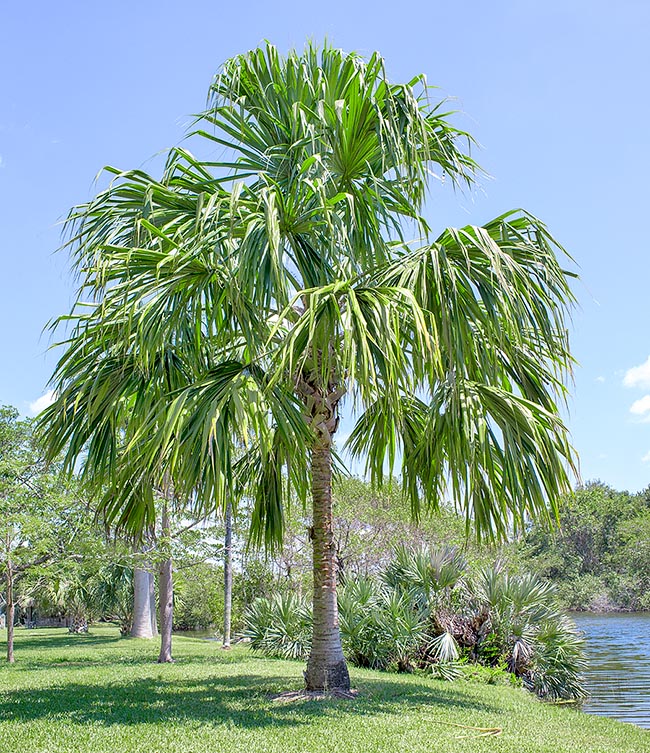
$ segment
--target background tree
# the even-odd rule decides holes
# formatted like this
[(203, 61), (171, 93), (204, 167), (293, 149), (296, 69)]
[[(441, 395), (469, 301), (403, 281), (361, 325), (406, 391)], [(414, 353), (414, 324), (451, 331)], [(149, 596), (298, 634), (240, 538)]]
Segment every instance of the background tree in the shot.
[[(50, 458), (63, 451), (68, 472), (74, 473), (81, 458), (81, 476), (86, 486), (103, 496), (102, 517), (107, 524), (123, 530), (124, 515), (138, 514), (138, 520), (128, 531), (138, 548), (151, 554), (149, 560), (142, 558), (134, 573), (134, 601), (131, 633), (133, 637), (150, 638), (157, 634), (156, 603), (153, 570), (158, 570), (161, 641), (160, 662), (172, 661), (173, 582), (171, 554), (161, 561), (155, 551), (156, 547), (168, 550), (170, 509), (176, 506), (174, 480), (164, 455), (160, 455), (155, 468), (138, 465), (131, 442), (138, 429), (138, 421), (145, 417), (151, 422), (154, 412), (165, 416), (165, 399), (189, 382), (187, 368), (173, 342), (167, 342), (145, 355), (140, 353), (134, 338), (123, 339), (122, 314), (115, 310), (116, 319), (82, 314), (75, 319), (72, 332), (66, 341), (67, 347), (53, 378), (57, 385), (57, 400), (39, 416), (41, 432), (46, 439)], [(135, 503), (129, 505), (127, 513), (116, 508), (115, 491), (126, 492)], [(146, 519), (138, 511), (147, 510)]]
[(7, 661), (14, 662), (13, 633), (15, 618), (16, 588), (26, 576), (41, 577), (54, 563), (61, 569), (79, 554), (74, 548), (85, 532), (89, 516), (73, 482), (66, 480), (57, 467), (46, 465), (44, 451), (32, 434), (32, 422), (21, 419), (15, 408), (0, 406), (0, 566), (5, 584), (7, 640)]
[[(522, 526), (527, 516), (555, 516), (558, 496), (568, 490), (572, 453), (556, 402), (565, 395), (564, 377), (571, 364), (563, 315), (573, 299), (559, 256), (563, 252), (541, 222), (525, 212), (508, 213), (480, 227), (444, 230), (435, 240), (421, 213), (432, 172), (471, 186), (476, 167), (462, 145), (472, 140), (453, 126), (421, 75), (404, 85), (389, 82), (380, 55), (364, 58), (328, 47), (280, 56), (272, 45), (227, 60), (211, 86), (209, 104), (194, 135), (199, 144), (226, 150), (223, 160), (198, 159), (185, 149), (173, 149), (160, 182), (138, 171), (117, 174), (112, 185), (70, 216), (75, 265), (82, 278), (81, 298), (92, 292), (98, 304), (73, 312), (77, 331), (93, 328), (102, 351), (113, 342), (124, 343), (137, 368), (147, 367), (169, 342), (189, 367), (186, 384), (155, 405), (142, 403), (129, 445), (131, 479), (151, 477), (168, 461), (178, 495), (199, 505), (222, 507), (248, 489), (254, 500), (252, 541), (272, 547), (282, 540), (284, 509), (293, 492), (303, 503), (311, 495), (311, 542), (313, 550), (313, 635), (306, 676), (308, 690), (348, 689), (349, 679), (339, 637), (336, 592), (337, 569), (332, 512), (333, 445), (343, 399), (359, 419), (348, 443), (353, 455), (367, 457), (367, 469), (376, 486), (400, 463), (403, 485), (415, 517), (449, 495), (481, 535), (505, 536), (510, 520)], [(110, 454), (103, 461), (111, 487), (108, 515), (135, 530), (151, 525), (153, 507), (128, 484)], [(64, 355), (55, 383), (60, 395), (49, 429), (62, 437), (77, 406), (68, 392)], [(82, 443), (75, 441), (67, 456), (74, 463)]]
[(648, 491), (635, 494), (612, 489), (598, 482), (593, 482), (578, 488), (574, 494), (564, 500), (561, 506), (559, 530), (552, 530), (540, 525), (532, 525), (523, 542), (523, 552), (529, 567), (557, 585), (562, 601), (571, 609), (597, 611), (626, 610), (644, 610), (650, 608), (650, 507)]
[(230, 648), (231, 640), (232, 606), (232, 586), (233, 544), (232, 537), (233, 529), (232, 502), (228, 502), (226, 506), (224, 521), (225, 525), (224, 548), (224, 609), (223, 636), (222, 647), (226, 649)]

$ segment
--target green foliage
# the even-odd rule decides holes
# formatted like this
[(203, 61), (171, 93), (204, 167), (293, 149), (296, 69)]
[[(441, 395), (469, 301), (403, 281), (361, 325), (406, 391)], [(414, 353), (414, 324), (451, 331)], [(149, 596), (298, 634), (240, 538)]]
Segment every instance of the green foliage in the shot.
[(575, 627), (566, 617), (550, 616), (535, 628), (533, 649), (526, 670), (522, 676), (525, 685), (541, 697), (553, 700), (583, 698), (587, 695), (581, 678), (586, 668), (587, 662), (584, 653), (584, 640)]
[(121, 635), (127, 635), (131, 632), (133, 613), (133, 570), (120, 564), (110, 563), (100, 569), (92, 580), (91, 585), (92, 602), (97, 614), (106, 619), (119, 622)]
[(416, 607), (413, 592), (385, 587), (378, 581), (367, 578), (345, 583), (339, 594), (340, 629), (344, 651), (354, 665), (380, 669), (386, 669), (392, 666), (401, 671), (411, 671), (412, 660), (421, 645), (428, 641), (428, 610), (426, 606)]
[(209, 563), (196, 563), (190, 567), (184, 568), (181, 561), (174, 574), (174, 629), (179, 630), (205, 629), (222, 625), (224, 608), (223, 577), (223, 569)]
[[(581, 678), (586, 665), (582, 638), (558, 607), (557, 597), (553, 586), (530, 574), (509, 574), (500, 567), (484, 568), (472, 578), (456, 549), (429, 550), (423, 549), (409, 550), (402, 545), (396, 551), (393, 560), (379, 576), (346, 579), (338, 591), (340, 633), (345, 655), (353, 665), (376, 669), (406, 671), (425, 669), (441, 679), (454, 680), (463, 674), (462, 661), (477, 661), (501, 674), (505, 669), (536, 694), (551, 700), (580, 698), (586, 695)], [(246, 634), (253, 648), (269, 656), (304, 657), (308, 651), (311, 615), (306, 603), (291, 594), (256, 600), (246, 614)]]
[(252, 540), (271, 548), (281, 543), (288, 504), (293, 495), (304, 502), (309, 493), (309, 455), (320, 419), (314, 397), (335, 414), (340, 400), (350, 400), (358, 420), (347, 444), (353, 456), (365, 458), (375, 487), (400, 464), (404, 493), (415, 517), (450, 497), (481, 536), (505, 538), (510, 517), (522, 528), (529, 515), (552, 519), (558, 497), (568, 491), (575, 457), (558, 410), (566, 394), (563, 379), (571, 368), (565, 317), (574, 302), (561, 248), (540, 221), (525, 211), (507, 212), (481, 227), (447, 228), (436, 237), (421, 214), (432, 174), (471, 187), (478, 168), (468, 152), (473, 139), (455, 126), (443, 103), (436, 103), (422, 74), (401, 85), (389, 81), (379, 53), (366, 58), (325, 45), (282, 54), (270, 43), (226, 61), (211, 85), (208, 106), (196, 121), (192, 142), (200, 152), (222, 151), (221, 159), (195, 157), (187, 148), (172, 148), (160, 180), (141, 172), (106, 168), (111, 184), (90, 201), (71, 210), (67, 226), (74, 266), (80, 277), (79, 300), (71, 313), (58, 322), (71, 332), (53, 378), (58, 398), (41, 419), (52, 452), (65, 450), (68, 469), (84, 456), (87, 480), (111, 487), (101, 506), (110, 520), (137, 533), (153, 525), (152, 486), (166, 470), (180, 499), (197, 513), (223, 507), (246, 491), (253, 501)]
[(552, 585), (529, 573), (512, 575), (497, 567), (483, 570), (474, 586), (470, 589), (488, 609), (490, 632), (477, 642), (476, 651), (478, 659), (489, 665), (505, 664), (510, 672), (523, 679), (525, 685), (542, 697), (552, 700), (581, 698), (586, 696), (582, 678), (586, 665), (583, 640), (573, 624), (559, 609), (557, 595)]
[(626, 492), (617, 492), (599, 483), (590, 483), (562, 502), (559, 532), (553, 532), (534, 524), (526, 537), (527, 558), (531, 567), (556, 584), (563, 603), (571, 609), (580, 610), (609, 611), (613, 609), (642, 610), (650, 607), (650, 502), (648, 491), (633, 495)]
[(20, 419), (18, 412), (10, 407), (0, 406), (0, 564), (1, 588), (5, 589), (7, 577), (11, 580), (17, 605), (47, 614), (66, 615), (82, 629), (92, 613), (90, 576), (101, 562), (101, 552), (106, 548), (102, 536), (93, 526), (93, 516), (85, 503), (83, 490), (76, 481), (65, 476), (56, 462), (48, 463), (43, 445), (33, 433), (33, 421)]
[(277, 593), (269, 598), (260, 597), (252, 603), (246, 615), (246, 628), (243, 635), (250, 640), (250, 647), (267, 655), (288, 659), (305, 659), (308, 655), (311, 644), (311, 634), (312, 618), (308, 602), (297, 595)]

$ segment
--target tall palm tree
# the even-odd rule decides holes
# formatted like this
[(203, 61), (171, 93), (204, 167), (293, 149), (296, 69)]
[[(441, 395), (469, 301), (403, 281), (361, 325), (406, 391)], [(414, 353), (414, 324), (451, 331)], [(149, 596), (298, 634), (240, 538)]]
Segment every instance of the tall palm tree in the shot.
[[(452, 126), (421, 75), (404, 85), (390, 83), (378, 53), (366, 60), (327, 46), (281, 56), (271, 44), (228, 60), (211, 84), (209, 104), (192, 135), (198, 149), (210, 152), (200, 160), (184, 147), (172, 150), (160, 181), (140, 172), (114, 173), (112, 185), (70, 215), (74, 264), (81, 278), (80, 299), (95, 296), (87, 315), (106, 341), (123, 340), (141, 364), (171, 344), (189, 366), (188, 381), (154, 405), (142, 406), (136, 430), (129, 440), (132, 477), (149, 475), (165, 457), (180, 495), (200, 506), (221, 506), (246, 491), (254, 497), (253, 542), (274, 546), (282, 539), (284, 509), (293, 494), (312, 505), (314, 634), (305, 680), (310, 690), (350, 688), (338, 627), (331, 485), (340, 408), (345, 400), (357, 420), (347, 445), (354, 456), (366, 457), (367, 471), (376, 485), (399, 465), (414, 516), (451, 498), (481, 534), (504, 536), (510, 523), (530, 515), (555, 516), (558, 497), (569, 488), (574, 459), (558, 409), (571, 362), (564, 319), (573, 299), (560, 248), (540, 221), (524, 211), (505, 214), (481, 227), (448, 228), (435, 238), (422, 214), (431, 174), (471, 187), (477, 168), (467, 151), (472, 138)], [(151, 508), (133, 492), (135, 485), (116, 482), (106, 504), (111, 516), (137, 529), (150, 522)], [(74, 429), (70, 463), (81, 449)], [(57, 387), (66, 388), (66, 368), (59, 368)], [(74, 404), (59, 398), (59, 408), (74, 414)]]

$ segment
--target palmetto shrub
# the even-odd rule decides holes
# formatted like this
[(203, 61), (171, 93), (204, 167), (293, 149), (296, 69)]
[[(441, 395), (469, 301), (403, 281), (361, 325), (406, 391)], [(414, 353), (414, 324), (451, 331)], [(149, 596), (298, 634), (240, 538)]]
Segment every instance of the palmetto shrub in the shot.
[(268, 598), (260, 597), (251, 604), (246, 613), (244, 636), (250, 640), (250, 646), (268, 656), (290, 659), (303, 659), (308, 656), (310, 648), (312, 618), (310, 606), (306, 599), (292, 593), (277, 593)]
[[(503, 667), (539, 696), (553, 700), (584, 697), (585, 693), (581, 676), (586, 664), (582, 639), (571, 621), (558, 609), (556, 595), (552, 586), (529, 574), (511, 575), (498, 566), (483, 569), (472, 579), (462, 558), (454, 549), (409, 551), (406, 547), (399, 547), (391, 564), (378, 576), (345, 580), (338, 593), (339, 621), (343, 648), (347, 659), (356, 666), (403, 671), (426, 670), (443, 679), (453, 679), (463, 672), (461, 661), (478, 662), (489, 667)], [(258, 599), (247, 610), (245, 635), (250, 639), (252, 648), (270, 656), (304, 659), (310, 648), (311, 612), (307, 602), (295, 594), (289, 593)]]
[(409, 671), (421, 645), (428, 642), (429, 610), (419, 602), (418, 594), (413, 591), (392, 589), (378, 581), (366, 578), (346, 582), (340, 590), (338, 599), (340, 628), (344, 651), (351, 662), (358, 666), (385, 669), (393, 665), (401, 671)]
[(541, 697), (553, 700), (579, 698), (586, 696), (582, 680), (582, 674), (586, 666), (583, 640), (573, 624), (559, 609), (555, 587), (531, 574), (508, 574), (498, 567), (483, 569), (470, 589), (478, 602), (488, 609), (490, 630), (477, 643), (475, 653), (478, 659), (489, 665), (505, 662), (508, 670), (523, 679), (524, 685)]
[(550, 618), (540, 624), (534, 637), (532, 656), (526, 669), (522, 676), (525, 686), (541, 697), (554, 700), (582, 698), (587, 695), (581, 678), (587, 663), (583, 649), (584, 641), (571, 621), (564, 616)]

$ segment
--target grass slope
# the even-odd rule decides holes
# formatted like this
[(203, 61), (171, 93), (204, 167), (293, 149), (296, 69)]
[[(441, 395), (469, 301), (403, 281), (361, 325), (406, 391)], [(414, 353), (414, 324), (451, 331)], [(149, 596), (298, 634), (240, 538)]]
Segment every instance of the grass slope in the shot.
[[(224, 653), (217, 643), (190, 638), (175, 638), (175, 665), (156, 665), (156, 642), (120, 638), (117, 629), (96, 626), (88, 636), (70, 636), (62, 630), (17, 631), (16, 666), (0, 666), (0, 751), (123, 753), (272, 753), (362, 753), (399, 751), (403, 753), (487, 752), (538, 753), (650, 753), (650, 733), (622, 723), (586, 715), (574, 709), (543, 704), (521, 689), (466, 682), (447, 683), (420, 676), (403, 676), (353, 669), (353, 685), (361, 691), (355, 700), (304, 700), (283, 704), (271, 699), (274, 693), (302, 688), (302, 664), (258, 658), (243, 647)], [(476, 733), (450, 724), (504, 728), (500, 737), (478, 737)]]

